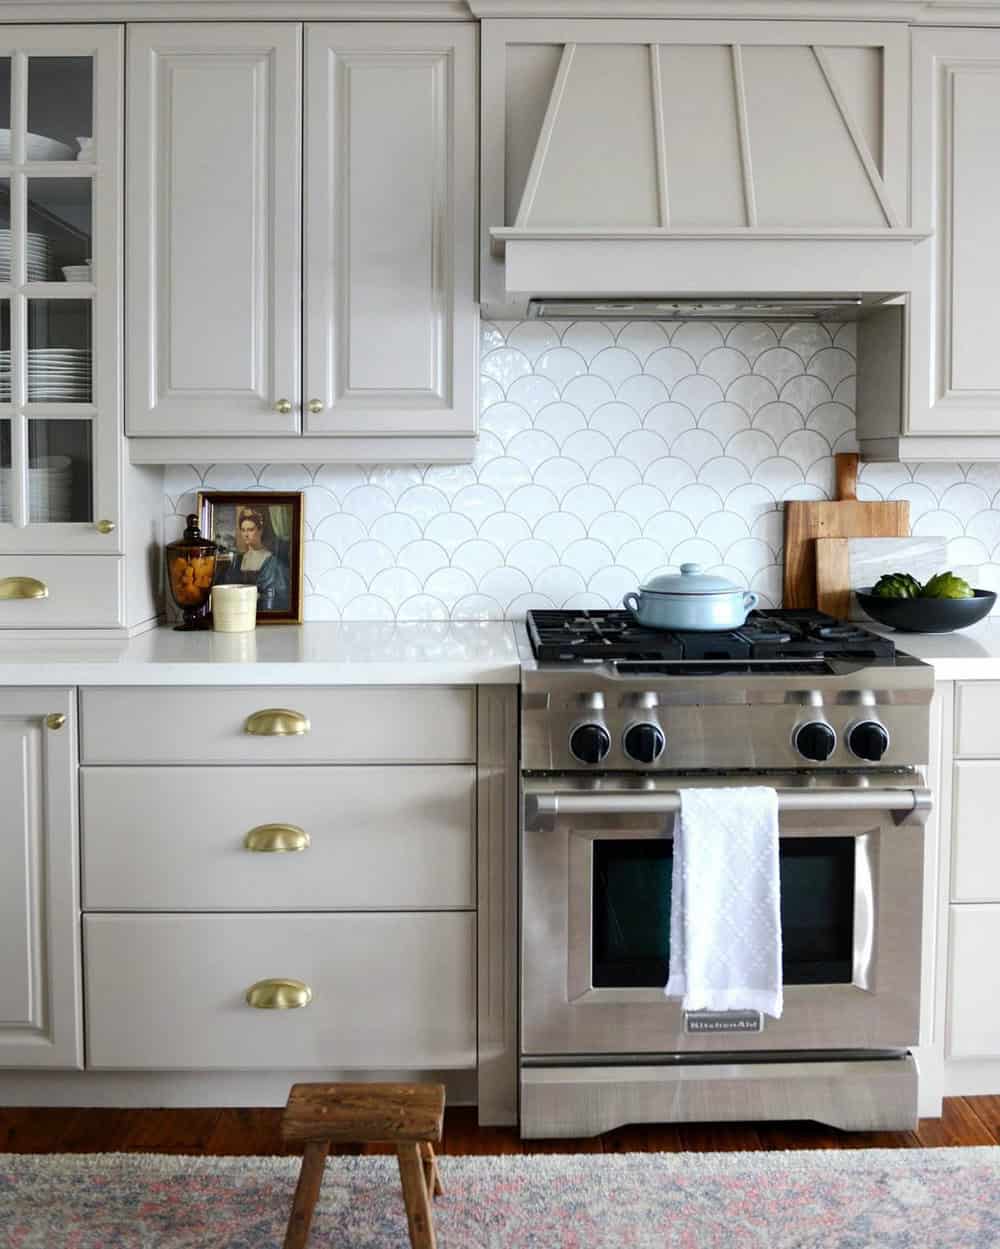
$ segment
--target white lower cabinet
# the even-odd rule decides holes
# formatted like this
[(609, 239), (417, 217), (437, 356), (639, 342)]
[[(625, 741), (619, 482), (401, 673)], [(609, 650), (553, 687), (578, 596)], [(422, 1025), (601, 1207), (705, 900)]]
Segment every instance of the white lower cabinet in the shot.
[[(84, 936), (88, 1066), (95, 1069), (195, 1070), (202, 1069), (453, 1069), (474, 1067), (477, 1061), (475, 965), (477, 917), (471, 912), (317, 915), (173, 914), (85, 916)], [(289, 978), (308, 984), (313, 998), (306, 1007), (285, 1010), (259, 1009), (246, 1004), (247, 989), (269, 978)]]
[[(1000, 1059), (1000, 973), (994, 953), (1000, 946), (1000, 904), (952, 906), (951, 912), (949, 997), (947, 1057), (951, 1059)], [(995, 1093), (997, 1088), (981, 1090)]]
[(75, 691), (68, 689), (6, 689), (0, 691), (0, 793), (3, 805), (0, 820), (0, 1067), (82, 1067), (77, 841)]

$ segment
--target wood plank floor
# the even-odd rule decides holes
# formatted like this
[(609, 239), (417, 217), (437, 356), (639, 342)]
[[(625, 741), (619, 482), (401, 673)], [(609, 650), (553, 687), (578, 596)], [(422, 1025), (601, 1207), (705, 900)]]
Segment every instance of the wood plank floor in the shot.
[[(947, 1098), (942, 1119), (922, 1120), (916, 1133), (846, 1133), (812, 1123), (748, 1124), (647, 1125), (617, 1129), (597, 1138), (522, 1142), (513, 1128), (479, 1128), (474, 1108), (458, 1107), (447, 1110), (442, 1153), (475, 1154), (826, 1149), (939, 1147), (1000, 1144), (1000, 1097)], [(221, 1109), (151, 1110), (18, 1108), (0, 1110), (0, 1152), (36, 1153), (129, 1151), (217, 1155), (265, 1155), (287, 1153), (279, 1134), (280, 1109)], [(340, 1153), (360, 1153), (361, 1149), (343, 1148)]]

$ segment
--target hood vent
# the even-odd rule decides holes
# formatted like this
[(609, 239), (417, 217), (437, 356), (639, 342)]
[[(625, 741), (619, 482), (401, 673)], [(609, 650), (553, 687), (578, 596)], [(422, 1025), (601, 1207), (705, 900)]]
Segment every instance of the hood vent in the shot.
[[(816, 30), (816, 24), (660, 23), (665, 36), (688, 42), (602, 42), (601, 22), (566, 24), (588, 38), (544, 48), (506, 47), (505, 203), (514, 223), (489, 229), (493, 257), (503, 257), (506, 298), (526, 306), (528, 299), (571, 300), (580, 306), (639, 301), (642, 315), (656, 315), (646, 300), (668, 305), (663, 315), (781, 316), (751, 305), (798, 300), (798, 315), (819, 315), (808, 306), (835, 300), (878, 302), (910, 291), (914, 242), (927, 236), (908, 228), (908, 145), (906, 131), (906, 31), (868, 24), (851, 47), (847, 27), (822, 27), (830, 45), (804, 44), (795, 30)], [(735, 30), (742, 43), (711, 42)], [(544, 62), (553, 68), (547, 79), (536, 68)], [(718, 302), (739, 307), (711, 309)]]
[(716, 320), (747, 319), (773, 321), (778, 320), (804, 320), (845, 321), (857, 319), (864, 305), (863, 298), (796, 299), (734, 298), (728, 299), (698, 300), (588, 300), (532, 299), (528, 305), (528, 319), (620, 320)]

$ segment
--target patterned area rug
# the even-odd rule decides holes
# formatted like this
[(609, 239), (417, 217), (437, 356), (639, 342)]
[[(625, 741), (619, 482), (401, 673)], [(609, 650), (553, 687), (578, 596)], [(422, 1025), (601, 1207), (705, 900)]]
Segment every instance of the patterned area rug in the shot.
[[(1000, 1245), (1000, 1147), (925, 1150), (708, 1154), (545, 1155), (498, 1157), (444, 1157), (440, 1163), (447, 1194), (434, 1203), (439, 1249), (709, 1249), (737, 1246), (773, 1249), (971, 1249)], [(0, 1244), (5, 1249), (280, 1249), (298, 1167), (296, 1158), (204, 1158), (111, 1154), (103, 1155), (0, 1155)], [(309, 1245), (314, 1249), (404, 1249), (408, 1241), (394, 1157), (341, 1157), (330, 1161)]]

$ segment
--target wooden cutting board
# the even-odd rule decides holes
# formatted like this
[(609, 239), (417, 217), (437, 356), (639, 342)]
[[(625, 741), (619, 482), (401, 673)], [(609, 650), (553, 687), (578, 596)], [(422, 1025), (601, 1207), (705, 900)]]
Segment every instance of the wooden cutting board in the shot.
[(808, 608), (817, 606), (817, 590), (815, 540), (821, 538), (903, 537), (909, 534), (909, 501), (887, 502), (858, 501), (856, 487), (859, 455), (845, 453), (836, 456), (836, 499), (832, 501), (808, 501), (790, 500), (784, 504), (785, 522), (783, 606), (787, 608)]

